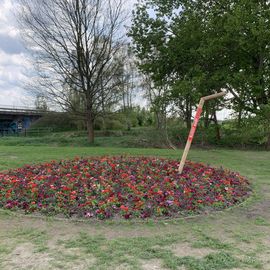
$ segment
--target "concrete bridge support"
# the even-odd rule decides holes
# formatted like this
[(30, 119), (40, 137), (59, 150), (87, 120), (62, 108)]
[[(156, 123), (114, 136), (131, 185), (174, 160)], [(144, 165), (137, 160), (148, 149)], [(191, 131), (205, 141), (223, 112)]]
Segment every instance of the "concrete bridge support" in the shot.
[(14, 108), (0, 107), (0, 136), (15, 134), (19, 133), (26, 129), (30, 127), (32, 123), (39, 119), (45, 112), (38, 110), (21, 107), (22, 108)]

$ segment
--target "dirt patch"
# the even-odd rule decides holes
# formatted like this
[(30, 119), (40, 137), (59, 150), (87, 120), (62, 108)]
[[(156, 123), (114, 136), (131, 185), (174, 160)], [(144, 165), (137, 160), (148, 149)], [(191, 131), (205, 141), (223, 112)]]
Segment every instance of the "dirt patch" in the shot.
[(82, 256), (81, 250), (77, 248), (72, 248), (63, 250), (57, 249), (51, 250), (51, 253), (39, 253), (35, 252), (35, 248), (33, 244), (29, 243), (25, 243), (17, 246), (13, 252), (7, 256), (5, 258), (1, 265), (3, 270), (16, 270), (14, 269), (23, 270), (38, 270), (61, 269), (71, 269), (82, 270), (87, 269), (95, 264), (96, 260), (93, 256)]
[(182, 257), (191, 256), (197, 258), (202, 258), (214, 252), (215, 251), (209, 248), (193, 248), (187, 243), (182, 243), (180, 244), (175, 244), (170, 247), (170, 250), (178, 257)]
[(256, 251), (257, 245), (253, 243), (252, 243), (239, 242), (235, 244), (235, 248), (236, 246), (239, 250), (240, 255), (241, 254), (239, 258), (242, 258), (243, 255), (247, 253), (252, 253)]
[[(143, 270), (166, 270), (166, 268), (162, 267), (162, 261), (157, 259), (153, 259), (146, 261), (142, 261), (142, 264), (141, 265)], [(180, 270), (185, 270), (184, 268), (180, 268)]]
[(247, 218), (250, 219), (255, 219), (259, 217), (270, 218), (270, 211), (269, 213), (270, 205), (270, 199), (265, 199), (259, 202), (254, 204), (251, 208), (247, 210), (246, 215)]
[(106, 269), (111, 270), (116, 270), (114, 269), (121, 270), (132, 270), (133, 268), (133, 267), (127, 264), (122, 264), (118, 266), (116, 267), (118, 268), (112, 267), (114, 268), (111, 267)]
[(22, 269), (26, 269), (28, 270), (32, 269), (39, 270), (52, 269), (50, 265), (50, 261), (53, 259), (46, 253), (35, 253), (34, 250), (35, 249), (33, 244), (29, 243), (25, 243), (20, 245), (19, 245), (15, 248), (13, 252), (6, 257), (2, 263), (2, 269), (7, 270)]
[(269, 234), (267, 235), (266, 235), (264, 239), (263, 238), (262, 243), (264, 246), (265, 247), (264, 252), (260, 252), (260, 255), (259, 253), (258, 258), (262, 263), (264, 267), (264, 269), (270, 270), (270, 238)]
[(246, 212), (246, 217), (249, 218), (256, 219), (257, 217), (261, 217), (270, 218), (270, 211), (269, 213), (270, 205), (270, 189), (269, 185), (263, 185), (261, 188), (261, 190), (263, 194), (263, 198), (258, 202), (252, 205)]
[(70, 249), (60, 250), (57, 252), (61, 253), (61, 258), (60, 262), (62, 261), (64, 268), (65, 269), (83, 270), (88, 269), (95, 264), (96, 260), (92, 255), (82, 256), (83, 252), (78, 248), (68, 248)]
[(270, 259), (269, 255), (270, 257), (269, 253), (263, 253), (265, 254), (261, 254), (259, 257), (258, 255), (258, 258), (262, 264), (263, 265), (263, 269), (268, 270), (270, 270)]
[(251, 270), (251, 268), (232, 268), (234, 269), (230, 269), (233, 270)]
[[(40, 231), (47, 231), (48, 235), (53, 245), (60, 239), (62, 240), (69, 239), (71, 235), (76, 235), (81, 232), (86, 232), (91, 235), (102, 235), (108, 239), (113, 239), (121, 237), (142, 237), (159, 236), (160, 232), (164, 230), (164, 224), (158, 222), (153, 226), (145, 226), (148, 224), (135, 224), (137, 223), (127, 225), (123, 222), (118, 224), (117, 222), (111, 224), (107, 224), (101, 221), (99, 222), (90, 221), (88, 222), (77, 222), (70, 220), (53, 220), (55, 219), (48, 220), (44, 217), (38, 217), (34, 218), (26, 215), (16, 215), (16, 212), (12, 213), (12, 216), (1, 215), (0, 211), (0, 235), (7, 235), (7, 233), (16, 230), (20, 230), (30, 228), (36, 229)], [(174, 232), (174, 230), (179, 230), (176, 226), (172, 225), (168, 225), (170, 229), (170, 232)], [(187, 233), (185, 230), (183, 233)]]

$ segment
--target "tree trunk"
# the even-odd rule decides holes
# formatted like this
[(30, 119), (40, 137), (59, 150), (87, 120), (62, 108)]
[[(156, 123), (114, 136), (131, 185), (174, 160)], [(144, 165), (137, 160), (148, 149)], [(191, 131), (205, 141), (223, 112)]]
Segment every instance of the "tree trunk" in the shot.
[(92, 117), (90, 116), (88, 116), (87, 119), (87, 129), (88, 139), (89, 143), (94, 143), (94, 122)]
[(205, 112), (204, 123), (204, 127), (207, 129), (209, 126), (209, 106), (207, 102), (205, 105)]
[(156, 129), (159, 130), (160, 128), (160, 123), (158, 111), (155, 110), (154, 114), (155, 112), (155, 119)]
[(187, 129), (191, 129), (192, 123), (192, 106), (190, 102), (189, 103), (187, 99), (186, 109), (185, 116), (185, 120)]
[(240, 109), (238, 113), (238, 118), (237, 123), (239, 129), (241, 127), (242, 119), (242, 109)]
[(268, 138), (266, 143), (266, 147), (265, 147), (268, 152), (270, 149), (270, 131), (268, 134)]
[(220, 129), (217, 118), (216, 113), (216, 111), (213, 112), (214, 124), (215, 122), (216, 135), (217, 141), (220, 141), (221, 139)]
[(156, 129), (158, 130), (162, 130), (163, 128), (163, 119), (162, 112), (160, 111), (155, 111), (156, 121)]

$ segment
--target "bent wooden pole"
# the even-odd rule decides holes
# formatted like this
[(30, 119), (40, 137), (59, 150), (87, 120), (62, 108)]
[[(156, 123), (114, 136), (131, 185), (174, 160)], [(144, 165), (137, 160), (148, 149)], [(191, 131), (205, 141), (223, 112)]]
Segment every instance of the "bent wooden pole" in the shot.
[(187, 141), (182, 157), (178, 170), (180, 174), (182, 173), (186, 160), (187, 156), (191, 146), (197, 127), (199, 121), (203, 108), (204, 103), (209, 100), (221, 97), (227, 94), (225, 93), (227, 92), (221, 92), (219, 93), (203, 97), (200, 100), (197, 111), (195, 116), (194, 121), (189, 134)]

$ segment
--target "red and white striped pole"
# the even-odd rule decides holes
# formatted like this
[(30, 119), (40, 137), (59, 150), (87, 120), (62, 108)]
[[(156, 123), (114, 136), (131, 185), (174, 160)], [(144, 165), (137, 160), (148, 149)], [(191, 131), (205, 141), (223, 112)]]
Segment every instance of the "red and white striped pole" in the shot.
[(226, 95), (226, 92), (221, 92), (219, 93), (203, 97), (200, 100), (197, 111), (195, 116), (194, 121), (189, 134), (187, 141), (182, 157), (178, 170), (180, 174), (182, 173), (186, 160), (188, 154), (194, 137), (198, 124), (203, 108), (205, 101), (209, 101), (207, 100), (218, 98), (223, 96)]

